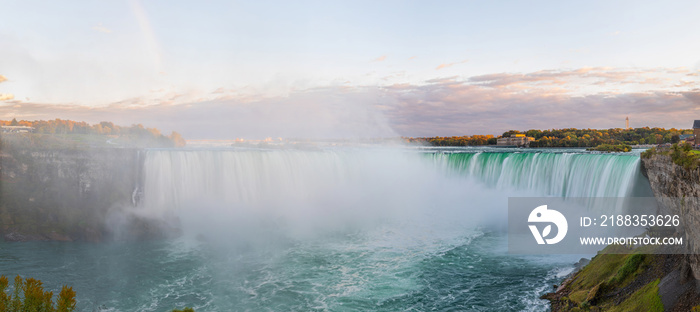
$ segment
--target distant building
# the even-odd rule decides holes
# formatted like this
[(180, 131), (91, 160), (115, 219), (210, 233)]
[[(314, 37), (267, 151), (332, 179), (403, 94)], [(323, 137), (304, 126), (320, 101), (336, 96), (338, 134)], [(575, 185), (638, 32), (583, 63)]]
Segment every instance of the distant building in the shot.
[(688, 143), (692, 145), (695, 145), (695, 135), (691, 134), (682, 134), (684, 135), (679, 135), (679, 139), (680, 143)]
[(700, 137), (700, 120), (694, 120), (693, 130), (694, 140), (696, 142), (698, 142), (698, 137)]
[(31, 133), (35, 132), (33, 127), (25, 126), (1, 126), (3, 134), (4, 133)]
[(497, 138), (497, 146), (529, 146), (530, 142), (536, 140), (532, 137), (526, 137), (525, 134), (513, 134), (509, 137)]

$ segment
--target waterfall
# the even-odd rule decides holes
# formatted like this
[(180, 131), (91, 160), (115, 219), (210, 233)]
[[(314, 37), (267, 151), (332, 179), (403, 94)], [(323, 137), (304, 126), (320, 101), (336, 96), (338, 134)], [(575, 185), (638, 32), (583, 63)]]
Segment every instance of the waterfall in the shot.
[(449, 173), (470, 176), (492, 187), (500, 189), (518, 189), (531, 191), (533, 195), (571, 197), (626, 197), (632, 195), (641, 177), (639, 156), (629, 155), (605, 154), (506, 152), (483, 152), (479, 153), (433, 153), (433, 158), (439, 166)]
[(285, 237), (332, 231), (351, 231), (388, 222), (407, 224), (414, 228), (423, 227), (428, 231), (436, 229), (480, 227), (503, 228), (508, 196), (609, 197), (629, 197), (642, 179), (639, 170), (639, 157), (626, 155), (500, 152), (496, 153), (438, 153), (426, 154), (404, 149), (337, 148), (321, 150), (297, 150), (291, 149), (269, 150), (150, 150), (146, 152), (143, 167), (143, 197), (137, 211), (154, 216), (171, 215), (182, 221), (183, 227), (196, 229), (199, 233), (216, 229), (237, 229), (241, 233), (209, 233), (215, 237), (254, 237), (281, 229)]
[(431, 153), (427, 160), (414, 154), (399, 151), (340, 149), (307, 151), (299, 150), (153, 150), (147, 151), (144, 162), (143, 178), (146, 206), (176, 209), (189, 200), (215, 200), (250, 203), (273, 202), (279, 199), (304, 201), (314, 194), (339, 191), (339, 187), (367, 184), (367, 190), (352, 189), (347, 191), (368, 191), (372, 194), (354, 194), (360, 196), (373, 196), (379, 193), (390, 194), (398, 188), (425, 183), (407, 183), (416, 179), (438, 179), (431, 171), (436, 165), (444, 175), (472, 178), (494, 189), (525, 190), (536, 196), (589, 197), (624, 197), (630, 195), (641, 175), (638, 156), (608, 154), (502, 152), (460, 153)]

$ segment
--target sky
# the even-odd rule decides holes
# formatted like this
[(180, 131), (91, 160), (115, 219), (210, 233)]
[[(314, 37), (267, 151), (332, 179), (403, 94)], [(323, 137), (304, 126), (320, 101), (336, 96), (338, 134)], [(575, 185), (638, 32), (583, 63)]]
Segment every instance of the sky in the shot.
[(232, 1), (32, 1), (0, 0), (0, 119), (71, 119), (91, 122), (110, 121), (124, 125), (139, 123), (165, 131), (178, 131), (189, 139), (218, 139), (278, 137), (337, 138), (498, 134), (511, 129), (594, 128), (621, 128), (629, 115), (631, 127), (689, 128), (694, 118), (700, 119), (700, 1)]

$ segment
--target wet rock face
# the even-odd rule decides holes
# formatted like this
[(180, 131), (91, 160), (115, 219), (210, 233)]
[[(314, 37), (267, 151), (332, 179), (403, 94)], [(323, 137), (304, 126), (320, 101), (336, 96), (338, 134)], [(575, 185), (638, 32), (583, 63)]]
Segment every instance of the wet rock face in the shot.
[(655, 196), (660, 204), (660, 213), (680, 215), (681, 224), (679, 229), (688, 245), (688, 254), (685, 258), (687, 266), (690, 270), (689, 275), (700, 281), (700, 243), (700, 169), (688, 170), (673, 163), (670, 156), (655, 154), (650, 157), (641, 159), (642, 173), (648, 178)]
[(90, 149), (21, 149), (0, 151), (0, 232), (6, 241), (50, 240), (55, 241), (102, 241), (108, 235), (104, 223), (104, 216), (111, 210), (121, 205), (131, 205), (133, 192), (140, 179), (140, 164), (139, 149), (104, 148)]

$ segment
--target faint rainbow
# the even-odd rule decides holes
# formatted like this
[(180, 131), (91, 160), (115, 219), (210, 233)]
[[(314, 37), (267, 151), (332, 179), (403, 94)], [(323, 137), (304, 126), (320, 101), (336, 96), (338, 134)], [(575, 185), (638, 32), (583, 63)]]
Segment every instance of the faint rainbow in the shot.
[(138, 22), (145, 45), (151, 59), (152, 59), (154, 67), (157, 72), (161, 72), (162, 57), (160, 47), (147, 14), (140, 0), (129, 0), (129, 4), (133, 14)]

